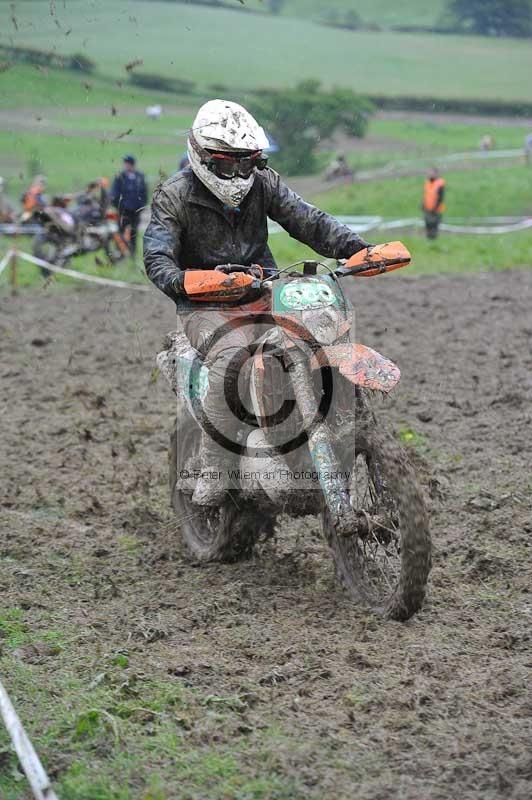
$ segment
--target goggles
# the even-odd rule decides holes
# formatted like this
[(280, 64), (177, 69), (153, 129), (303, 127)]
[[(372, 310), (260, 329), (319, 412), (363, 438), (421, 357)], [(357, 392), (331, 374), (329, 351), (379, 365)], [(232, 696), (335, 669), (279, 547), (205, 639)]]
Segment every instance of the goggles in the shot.
[(222, 179), (230, 179), (238, 177), (245, 179), (249, 178), (255, 168), (262, 170), (267, 166), (267, 158), (260, 150), (250, 154), (249, 151), (242, 153), (224, 153), (217, 151), (210, 151), (203, 148), (195, 138), (192, 132), (189, 133), (189, 141), (192, 147), (201, 159), (201, 163), (205, 166), (218, 177)]

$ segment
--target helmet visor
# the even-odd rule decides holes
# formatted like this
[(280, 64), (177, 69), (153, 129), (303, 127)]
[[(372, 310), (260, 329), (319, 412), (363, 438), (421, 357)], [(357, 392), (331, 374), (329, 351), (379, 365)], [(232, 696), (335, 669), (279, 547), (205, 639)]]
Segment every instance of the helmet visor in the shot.
[(225, 179), (229, 179), (238, 177), (246, 179), (250, 177), (255, 168), (263, 169), (265, 165), (265, 160), (260, 150), (253, 153), (242, 153), (244, 154), (232, 153), (210, 152), (210, 169), (220, 178)]

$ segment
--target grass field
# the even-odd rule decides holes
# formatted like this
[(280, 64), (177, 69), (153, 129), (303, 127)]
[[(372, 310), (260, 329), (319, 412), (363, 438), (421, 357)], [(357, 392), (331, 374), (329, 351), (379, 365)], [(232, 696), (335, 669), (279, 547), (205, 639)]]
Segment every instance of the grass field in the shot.
[[(357, 290), (357, 336), (398, 361), (405, 377), (404, 406), (386, 405), (393, 431), (430, 461), (431, 481), (442, 500), (432, 498), (436, 564), (429, 603), (423, 615), (406, 626), (384, 625), (346, 604), (313, 554), (318, 534), (308, 537), (308, 519), (294, 533), (295, 549), (265, 553), (248, 565), (199, 568), (175, 549), (175, 520), (167, 515), (166, 429), (174, 402), (152, 370), (160, 335), (176, 323), (170, 302), (157, 293), (99, 291), (62, 275), (45, 284), (36, 266), (17, 260), (17, 296), (10, 296), (9, 269), (0, 275), (5, 353), (3, 379), (5, 540), (0, 555), (0, 673), (62, 800), (286, 800), (455, 798), (530, 797), (526, 655), (530, 581), (525, 575), (530, 487), (526, 463), (527, 296), (531, 272), (514, 271), (498, 277), (479, 274), (513, 267), (532, 268), (532, 230), (500, 236), (443, 234), (431, 243), (418, 230), (364, 233), (369, 241), (401, 238), (413, 254), (412, 266), (374, 281), (344, 282)], [(96, 175), (114, 175), (125, 152), (135, 153), (151, 187), (175, 170), (195, 110), (215, 82), (233, 88), (238, 99), (254, 86), (289, 84), (309, 76), (375, 93), (530, 99), (531, 41), (347, 32), (314, 25), (322, 7), (350, 10), (353, 0), (287, 0), (280, 17), (199, 9), (169, 2), (19, 0), (0, 4), (0, 41), (72, 53), (79, 49), (98, 62), (94, 76), (16, 64), (0, 74), (0, 170), (15, 201), (36, 169), (48, 175), (48, 193), (79, 190)], [(374, 118), (366, 138), (348, 146), (348, 158), (359, 169), (406, 159), (427, 161), (452, 152), (475, 150), (483, 133), (492, 133), (497, 148), (522, 148), (525, 127), (506, 123), (412, 120)], [(486, 164), (480, 169), (447, 172), (446, 218), (532, 214), (532, 168)], [(346, 185), (304, 197), (332, 214), (420, 218), (421, 175)], [(435, 23), (444, 2), (361, 0), (355, 6), (364, 20), (382, 25)], [(144, 70), (196, 80), (197, 92), (181, 97), (141, 91), (128, 84), (125, 63), (142, 57)], [(0, 800), (28, 800), (29, 790), (0, 722)], [(93, 275), (147, 284), (139, 253), (138, 262), (102, 267), (93, 254), (74, 259), (68, 266)], [(316, 255), (283, 232), (269, 239), (280, 267)], [(0, 237), (0, 260), (12, 244), (31, 253), (32, 239)], [(143, 109), (156, 101), (165, 107), (160, 121), (149, 121)], [(324, 142), (320, 157), (324, 165), (337, 145)], [(415, 275), (447, 276), (409, 281)]]
[[(523, 148), (524, 136), (529, 130), (521, 125), (513, 125), (505, 123), (498, 124), (496, 120), (491, 123), (475, 124), (475, 117), (471, 121), (461, 123), (445, 121), (424, 121), (417, 119), (411, 122), (407, 121), (373, 119), (370, 124), (370, 134), (388, 137), (403, 142), (407, 151), (413, 151), (419, 155), (436, 153), (440, 154), (469, 151), (478, 149), (480, 137), (486, 133), (491, 134), (494, 140), (494, 148), (499, 149)], [(399, 154), (395, 151), (396, 159)]]
[[(240, 88), (262, 83), (294, 82), (287, 77), (315, 75), (313, 49), (319, 53), (320, 75), (329, 82), (349, 82), (373, 90), (422, 92), (425, 81), (436, 93), (478, 94), (478, 85), (493, 98), (511, 81), (515, 96), (528, 96), (528, 77), (532, 54), (526, 42), (514, 41), (394, 35), (392, 48), (385, 34), (356, 34), (326, 29), (295, 18), (250, 15), (202, 9), (168, 3), (133, 3), (127, 13), (117, 1), (92, 3), (90, 14), (83, 2), (50, 5), (30, 0), (16, 7), (17, 31), (7, 14), (3, 40), (72, 53), (80, 48), (98, 62), (97, 74), (90, 76), (17, 64), (0, 74), (0, 169), (13, 199), (19, 196), (29, 178), (30, 167), (48, 174), (50, 192), (77, 190), (96, 175), (113, 175), (125, 151), (135, 152), (152, 188), (160, 178), (173, 172), (185, 147), (185, 132), (207, 86), (215, 81)], [(367, 140), (355, 141), (348, 158), (359, 169), (406, 159), (431, 159), (448, 153), (477, 149), (481, 134), (492, 133), (497, 148), (521, 148), (526, 128), (502, 122), (486, 123), (372, 119)], [(531, 233), (499, 237), (443, 236), (435, 245), (416, 233), (404, 237), (416, 257), (410, 272), (439, 272), (501, 268), (530, 263)], [(482, 170), (449, 173), (447, 207), (449, 217), (508, 215), (532, 213), (532, 172), (520, 167), (488, 167)], [(421, 178), (417, 177), (343, 186), (311, 199), (332, 214), (374, 214), (389, 218), (418, 216)], [(199, 80), (197, 96), (177, 97), (138, 90), (127, 82), (126, 62), (144, 57), (144, 69)], [(310, 252), (283, 233), (272, 237), (273, 251), (281, 264), (291, 263)], [(95, 265), (92, 255), (73, 262), (81, 270), (135, 280), (140, 274), (126, 265), (111, 271)], [(143, 109), (152, 102), (161, 102), (165, 110), (159, 122), (148, 120)], [(18, 271), (22, 285), (40, 282), (35, 269), (27, 264)], [(435, 52), (444, 58), (449, 69), (424, 68), (424, 60), (433, 65)], [(295, 0), (286, 4), (283, 14), (301, 13), (302, 5)], [(406, 7), (412, 18), (419, 12), (420, 4), (413, 0)], [(322, 157), (324, 165), (331, 155), (325, 142)], [(295, 32), (305, 47), (293, 47)], [(489, 62), (490, 82), (483, 80)], [(197, 58), (199, 37), (202, 43), (201, 58)], [(396, 11), (387, 3), (391, 21)], [(380, 59), (372, 56), (378, 42)], [(0, 254), (9, 245), (0, 240)]]
[[(481, 171), (454, 173), (448, 177), (446, 193), (446, 207), (448, 216), (466, 217), (532, 214), (532, 171), (519, 166), (486, 169)], [(315, 198), (318, 204), (331, 213), (360, 215), (375, 214), (390, 218), (409, 217), (419, 215), (421, 196), (421, 179), (416, 177), (391, 180), (376, 181), (362, 185), (352, 184), (339, 188)]]
[[(389, 95), (408, 94), (431, 97), (469, 97), (529, 101), (532, 51), (526, 40), (342, 31), (317, 25), (309, 20), (248, 14), (161, 2), (123, 4), (115, 0), (95, 0), (89, 7), (81, 1), (52, 5), (52, 16), (46, 3), (29, 0), (16, 6), (17, 31), (11, 19), (10, 5), (3, 3), (0, 28), (3, 32), (0, 41), (46, 49), (54, 48), (60, 53), (84, 52), (97, 62), (99, 74), (118, 79), (127, 77), (124, 65), (141, 58), (144, 70), (196, 81), (203, 90), (213, 84), (222, 84), (239, 91), (263, 86), (288, 85), (305, 78), (321, 78), (325, 84), (350, 86), (359, 91)], [(2, 81), (12, 80), (12, 70), (2, 75)]]

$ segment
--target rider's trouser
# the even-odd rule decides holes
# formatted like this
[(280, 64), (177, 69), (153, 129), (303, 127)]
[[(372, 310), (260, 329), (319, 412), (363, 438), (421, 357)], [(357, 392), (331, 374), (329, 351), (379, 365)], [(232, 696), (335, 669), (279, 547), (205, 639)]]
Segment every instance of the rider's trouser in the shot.
[(209, 387), (203, 403), (203, 418), (200, 422), (204, 432), (204, 457), (208, 463), (229, 464), (234, 460), (232, 454), (237, 450), (230, 445), (236, 445), (236, 435), (243, 425), (237, 409), (237, 400), (245, 397), (245, 382), (249, 376), (249, 371), (243, 368), (250, 358), (252, 344), (272, 323), (268, 316), (261, 320), (259, 315), (267, 315), (270, 308), (268, 298), (262, 297), (252, 302), (237, 306), (195, 310), (182, 317), (183, 329), (192, 346), (199, 351), (209, 369)]

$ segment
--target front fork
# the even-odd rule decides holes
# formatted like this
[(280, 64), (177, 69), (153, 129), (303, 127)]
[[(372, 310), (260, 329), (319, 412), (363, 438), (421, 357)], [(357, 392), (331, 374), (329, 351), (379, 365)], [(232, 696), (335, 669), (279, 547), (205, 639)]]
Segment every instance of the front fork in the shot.
[(350, 535), (356, 527), (356, 518), (350, 503), (348, 480), (333, 449), (331, 432), (327, 423), (321, 416), (317, 409), (312, 375), (306, 358), (292, 360), (290, 371), (295, 398), (303, 420), (304, 429), (307, 434), (309, 452), (320, 483), (331, 518), (338, 535), (345, 536)]

